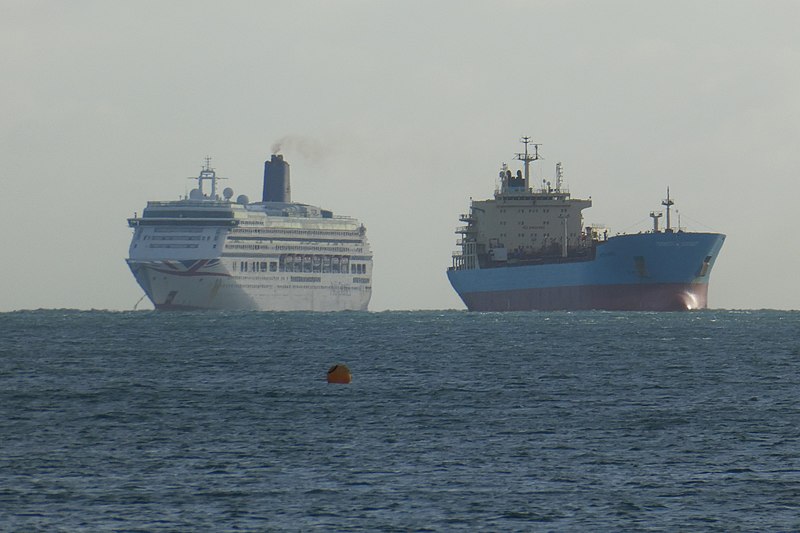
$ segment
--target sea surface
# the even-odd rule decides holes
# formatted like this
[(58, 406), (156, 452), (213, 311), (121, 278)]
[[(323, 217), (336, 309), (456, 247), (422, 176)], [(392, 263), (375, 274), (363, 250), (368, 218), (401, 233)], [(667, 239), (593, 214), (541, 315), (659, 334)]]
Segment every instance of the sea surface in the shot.
[[(46, 310), (0, 314), (0, 531), (800, 531), (800, 312), (752, 311), (707, 311), (684, 313), (470, 313), (461, 311), (353, 313), (179, 313)], [(327, 368), (346, 363), (354, 377), (350, 385), (327, 384)]]

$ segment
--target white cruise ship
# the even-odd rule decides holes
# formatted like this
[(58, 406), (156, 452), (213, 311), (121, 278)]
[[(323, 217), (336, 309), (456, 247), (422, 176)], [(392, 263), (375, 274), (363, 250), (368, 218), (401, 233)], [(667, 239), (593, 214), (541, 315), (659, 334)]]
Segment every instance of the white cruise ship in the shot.
[[(217, 177), (208, 160), (197, 178), (198, 186), (185, 198), (173, 201), (150, 201), (141, 216), (128, 219), (128, 224), (134, 231), (127, 262), (137, 281), (156, 309), (171, 310), (210, 309), (278, 311), (321, 311), (366, 310), (371, 296), (372, 256), (364, 225), (354, 218), (339, 216), (319, 207), (291, 202), (289, 166), (281, 155), (273, 155), (265, 164), (262, 202), (250, 203), (246, 195), (239, 195), (234, 202), (232, 189), (225, 187), (221, 198), (217, 192)], [(204, 191), (204, 184), (210, 185), (210, 191)]]

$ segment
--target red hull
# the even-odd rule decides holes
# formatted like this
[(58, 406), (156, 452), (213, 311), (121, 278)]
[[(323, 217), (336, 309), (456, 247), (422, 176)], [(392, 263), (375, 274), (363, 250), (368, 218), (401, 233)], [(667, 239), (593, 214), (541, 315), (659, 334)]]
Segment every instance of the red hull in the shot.
[(706, 308), (708, 284), (702, 283), (679, 284), (665, 283), (663, 284), (637, 284), (586, 286), (575, 286), (527, 289), (520, 289), (508, 291), (476, 292), (463, 294), (462, 299), (470, 311), (517, 311), (540, 310), (593, 310), (644, 311), (683, 311)]

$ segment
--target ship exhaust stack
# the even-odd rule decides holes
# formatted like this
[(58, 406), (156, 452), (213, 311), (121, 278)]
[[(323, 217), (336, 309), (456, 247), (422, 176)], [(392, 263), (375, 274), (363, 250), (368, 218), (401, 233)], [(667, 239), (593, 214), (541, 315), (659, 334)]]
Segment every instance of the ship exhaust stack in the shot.
[(289, 165), (280, 154), (273, 154), (270, 160), (266, 161), (264, 167), (263, 202), (276, 202), (291, 203), (290, 180), (290, 172)]

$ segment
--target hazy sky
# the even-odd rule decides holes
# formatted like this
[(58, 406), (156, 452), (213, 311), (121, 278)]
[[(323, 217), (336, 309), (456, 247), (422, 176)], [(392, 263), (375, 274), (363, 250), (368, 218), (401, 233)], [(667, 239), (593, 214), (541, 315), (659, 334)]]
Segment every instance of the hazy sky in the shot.
[(0, 0), (0, 181), (0, 247), (3, 251), (0, 311), (40, 308), (131, 309), (143, 294), (125, 264), (131, 233), (125, 220), (151, 200), (176, 199), (187, 192), (206, 155), (236, 194), (260, 197), (263, 164), (276, 140), (289, 138), (282, 151), (291, 165), (293, 199), (359, 218), (367, 226), (375, 261), (371, 310), (464, 308), (446, 279), (461, 214), (468, 211), (469, 200), (491, 197), (500, 163), (511, 161), (521, 135), (532, 135), (545, 159), (535, 175), (550, 177), (561, 160), (572, 195), (593, 198), (594, 206), (584, 212), (586, 223), (605, 223), (613, 233), (646, 230), (669, 185), (684, 227), (694, 230), (723, 232), (728, 236), (712, 275), (709, 299), (714, 308), (800, 308), (800, 250), (796, 209), (800, 195), (800, 1), (425, 1), (335, 0), (315, 1), (72, 1)]

